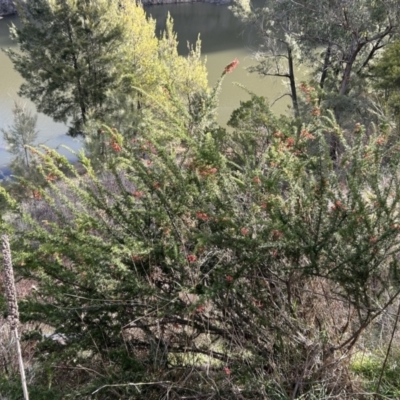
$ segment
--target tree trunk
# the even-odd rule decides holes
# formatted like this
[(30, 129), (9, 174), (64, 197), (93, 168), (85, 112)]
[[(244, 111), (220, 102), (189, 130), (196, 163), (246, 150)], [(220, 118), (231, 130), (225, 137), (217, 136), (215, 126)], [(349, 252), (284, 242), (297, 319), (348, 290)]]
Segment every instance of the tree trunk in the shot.
[[(85, 124), (86, 122), (86, 105), (85, 105), (83, 89), (81, 83), (79, 75), (79, 71), (78, 60), (76, 55), (74, 51), (70, 52), (72, 53), (73, 67), (75, 72), (76, 78), (76, 83), (78, 91), (79, 99), (78, 98), (81, 113), (82, 123)], [(72, 36), (72, 32), (71, 25), (69, 20), (68, 18), (66, 22), (68, 34), (68, 38), (70, 42), (72, 47), (75, 45), (74, 40)]]
[(351, 45), (353, 46), (350, 50), (350, 55), (347, 60), (340, 87), (339, 94), (341, 95), (345, 95), (347, 94), (349, 90), (350, 78), (352, 70), (352, 68), (358, 54), (363, 47), (365, 43), (364, 44), (360, 43), (357, 43), (356, 46)]
[(293, 59), (292, 51), (290, 47), (288, 47), (288, 59), (289, 77), (290, 83), (291, 93), (293, 108), (295, 113), (295, 117), (299, 117), (299, 110), (297, 94), (296, 86), (295, 81), (295, 77)]
[(327, 73), (329, 65), (331, 53), (331, 44), (330, 42), (326, 50), (325, 55), (323, 67), (320, 82), (320, 88), (322, 89), (327, 76)]

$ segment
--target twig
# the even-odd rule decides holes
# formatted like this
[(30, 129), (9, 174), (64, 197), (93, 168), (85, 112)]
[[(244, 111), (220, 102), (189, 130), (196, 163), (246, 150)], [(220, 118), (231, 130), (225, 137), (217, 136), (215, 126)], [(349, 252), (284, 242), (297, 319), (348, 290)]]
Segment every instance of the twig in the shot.
[[(159, 384), (172, 383), (169, 381), (162, 381), (160, 382), (150, 382), (146, 383), (146, 382), (139, 383), (135, 383), (117, 384), (112, 384), (104, 385), (99, 388), (93, 392), (92, 391), (92, 395), (98, 392), (104, 388), (109, 387), (120, 387), (133, 386), (150, 385), (155, 385)], [(136, 388), (139, 392), (140, 392), (138, 388)]]
[(8, 320), (11, 330), (14, 334), (16, 341), (16, 345), (22, 386), (24, 398), (25, 400), (29, 400), (28, 392), (22, 355), (19, 336), (18, 332), (19, 316), (16, 292), (12, 261), (8, 236), (4, 234), (2, 237), (2, 249), (4, 268), (4, 275), (5, 287), (8, 309)]
[(380, 388), (383, 376), (384, 370), (385, 370), (388, 359), (391, 349), (392, 344), (397, 327), (398, 319), (399, 321), (400, 311), (400, 303), (399, 301), (398, 309), (395, 321), (393, 327), (392, 332), (388, 346), (383, 364), (381, 369), (379, 378), (375, 391), (374, 400), (378, 398)]

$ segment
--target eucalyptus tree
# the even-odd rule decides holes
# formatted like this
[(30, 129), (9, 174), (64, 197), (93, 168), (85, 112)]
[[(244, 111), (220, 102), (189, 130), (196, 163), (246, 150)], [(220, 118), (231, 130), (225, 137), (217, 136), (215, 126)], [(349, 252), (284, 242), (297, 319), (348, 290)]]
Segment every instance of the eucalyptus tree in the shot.
[(260, 64), (250, 67), (249, 71), (258, 73), (263, 76), (272, 76), (288, 79), (290, 87), (290, 94), (292, 101), (292, 105), (295, 115), (299, 116), (299, 110), (295, 71), (295, 64), (298, 53), (298, 46), (294, 39), (293, 33), (299, 31), (299, 21), (292, 9), (296, 10), (297, 6), (293, 3), (292, 4), (266, 0), (263, 7), (254, 6), (249, 0), (235, 0), (234, 4), (231, 8), (235, 15), (241, 18), (245, 23), (253, 26), (262, 40), (260, 46), (255, 55)]
[[(310, 65), (314, 72), (314, 79), (324, 90), (342, 98), (349, 95), (358, 79), (362, 77), (367, 68), (380, 49), (392, 41), (398, 32), (400, 8), (396, 0), (379, 0), (375, 1), (363, 0), (283, 0), (279, 1), (265, 0), (261, 6), (253, 6), (249, 0), (235, 0), (233, 11), (246, 22), (255, 25), (264, 40), (259, 53), (260, 65), (254, 69), (261, 74), (283, 75), (278, 71), (282, 68), (282, 58), (287, 63), (285, 75), (289, 77), (291, 83), (295, 81), (295, 70), (291, 64), (296, 60), (289, 55), (296, 51), (298, 55), (298, 61)], [(276, 44), (280, 44), (287, 54), (276, 50)], [(297, 99), (292, 88), (292, 98)]]
[(377, 90), (381, 92), (381, 96), (386, 104), (388, 105), (394, 119), (395, 119), (398, 125), (400, 121), (400, 41), (396, 41), (385, 49), (382, 56), (373, 66), (372, 71), (374, 86)]

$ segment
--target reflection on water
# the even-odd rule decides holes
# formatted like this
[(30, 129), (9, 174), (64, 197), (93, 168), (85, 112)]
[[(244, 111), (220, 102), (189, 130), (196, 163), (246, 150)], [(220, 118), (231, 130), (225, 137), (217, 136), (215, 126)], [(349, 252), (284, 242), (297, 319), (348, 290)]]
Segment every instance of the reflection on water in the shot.
[[(157, 30), (158, 34), (164, 27), (168, 11), (174, 19), (174, 26), (178, 36), (180, 54), (187, 54), (187, 42), (194, 43), (200, 33), (202, 44), (202, 53), (207, 59), (207, 66), (210, 84), (214, 85), (220, 76), (225, 66), (237, 57), (240, 63), (234, 72), (226, 76), (220, 98), (218, 119), (221, 124), (226, 124), (232, 111), (239, 106), (239, 99), (244, 100), (248, 99), (248, 94), (232, 83), (238, 82), (257, 94), (266, 96), (272, 101), (286, 91), (285, 87), (281, 81), (270, 78), (262, 79), (253, 74), (248, 74), (245, 68), (253, 63), (251, 56), (252, 50), (255, 45), (255, 38), (250, 32), (246, 31), (227, 6), (220, 6), (202, 3), (156, 6), (147, 8), (147, 13), (152, 15), (157, 21)], [(14, 100), (18, 100), (17, 91), (23, 80), (18, 73), (14, 71), (11, 63), (4, 53), (0, 51), (0, 128), (6, 128), (13, 123), (12, 109)], [(76, 150), (80, 147), (80, 142), (65, 135), (67, 128), (62, 124), (56, 123), (50, 118), (40, 114), (37, 126), (39, 133), (38, 143), (44, 143), (50, 147), (57, 147), (62, 143)], [(8, 27), (13, 23), (18, 24), (18, 17), (7, 17), (0, 20), (0, 47), (8, 47), (13, 45), (9, 38)], [(0, 168), (8, 164), (12, 156), (5, 150), (5, 144), (0, 132)], [(287, 100), (280, 102), (274, 107), (275, 111), (283, 113), (287, 108)], [(30, 109), (35, 110), (34, 105), (23, 98)]]

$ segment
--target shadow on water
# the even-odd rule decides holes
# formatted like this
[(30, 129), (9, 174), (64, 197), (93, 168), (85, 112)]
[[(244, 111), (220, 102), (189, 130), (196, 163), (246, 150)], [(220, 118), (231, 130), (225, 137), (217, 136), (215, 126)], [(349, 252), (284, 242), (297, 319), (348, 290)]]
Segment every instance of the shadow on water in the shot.
[(169, 11), (174, 21), (174, 25), (175, 29), (178, 33), (178, 50), (180, 54), (187, 54), (187, 42), (194, 44), (200, 34), (203, 52), (207, 54), (218, 52), (224, 52), (253, 46), (255, 41), (255, 35), (244, 29), (242, 24), (233, 14), (229, 9), (229, 5), (219, 5), (203, 3), (186, 3), (184, 4), (176, 4), (146, 7), (146, 13), (157, 20), (156, 31), (158, 35), (165, 29), (165, 22)]

